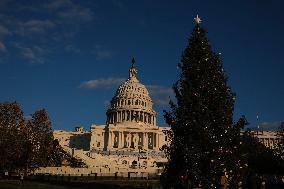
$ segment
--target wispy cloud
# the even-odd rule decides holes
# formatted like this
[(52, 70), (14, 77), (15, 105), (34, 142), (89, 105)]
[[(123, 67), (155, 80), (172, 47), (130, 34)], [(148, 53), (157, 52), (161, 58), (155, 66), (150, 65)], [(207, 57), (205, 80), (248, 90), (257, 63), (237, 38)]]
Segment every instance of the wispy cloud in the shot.
[(0, 38), (4, 37), (8, 35), (11, 35), (11, 33), (5, 26), (1, 25), (0, 26)]
[(50, 29), (55, 27), (55, 25), (52, 21), (48, 20), (28, 20), (30, 21), (22, 22), (18, 22), (18, 28), (15, 32), (15, 33), (23, 36), (39, 33), (41, 34), (44, 33)]
[(118, 0), (112, 0), (112, 2), (114, 6), (119, 8), (120, 9), (125, 9), (126, 6), (125, 5), (122, 1)]
[(111, 102), (109, 100), (105, 100), (104, 103), (105, 108), (107, 108), (107, 109), (111, 106)]
[(43, 48), (37, 46), (27, 47), (23, 46), (19, 44), (15, 43), (14, 46), (19, 50), (20, 56), (29, 62), (35, 64), (43, 64), (45, 61), (45, 55), (48, 54), (48, 51), (43, 49)]
[(90, 9), (79, 5), (70, 0), (56, 0), (58, 1), (53, 1), (49, 4), (47, 4), (47, 7), (52, 11), (56, 11), (56, 13), (59, 17), (63, 19), (67, 19), (74, 22), (74, 20), (85, 21), (91, 21), (93, 18), (93, 14), (91, 10)]
[(149, 91), (150, 95), (152, 98), (154, 102), (154, 104), (161, 106), (167, 106), (169, 103), (170, 97), (172, 97), (174, 96), (174, 92), (173, 92), (172, 88), (156, 85), (148, 85), (146, 86)]
[[(59, 49), (65, 49), (66, 52), (79, 53), (80, 49), (75, 47), (72, 40), (76, 37), (76, 35), (81, 29), (82, 25), (93, 20), (94, 16), (92, 9), (94, 3), (88, 2), (81, 3), (75, 0), (50, 0), (42, 2), (35, 2), (28, 4), (22, 1), (8, 0), (4, 0), (0, 2), (0, 49), (2, 53), (7, 51), (16, 49), (18, 53), (17, 56), (32, 63), (45, 63), (48, 58), (57, 53)], [(100, 51), (98, 50), (96, 55), (97, 59), (106, 59), (113, 56), (105, 50)], [(47, 54), (45, 49), (49, 49)], [(18, 46), (13, 45), (17, 42)], [(9, 43), (5, 43), (5, 41), (9, 41)]]
[(276, 131), (279, 127), (281, 123), (282, 122), (262, 122), (259, 126), (261, 130), (268, 131)]
[(82, 82), (79, 86), (79, 88), (92, 89), (108, 89), (117, 87), (120, 84), (126, 79), (122, 78), (103, 78), (101, 79), (91, 80)]
[(77, 53), (75, 54), (81, 53), (81, 50), (73, 45), (71, 44), (65, 46), (65, 51), (71, 53)]
[(5, 53), (7, 50), (5, 45), (3, 45), (5, 44), (0, 41), (0, 51), (1, 53)]
[(102, 47), (103, 46), (97, 45), (96, 45), (92, 52), (96, 57), (96, 60), (104, 60), (111, 59), (113, 56), (113, 52)]
[[(172, 88), (156, 85), (146, 85), (146, 87), (148, 90), (152, 99), (153, 100), (155, 105), (162, 106), (168, 106), (170, 97), (173, 97), (174, 95)], [(104, 79), (99, 79), (86, 81), (82, 82), (79, 86), (79, 88), (92, 89), (106, 89), (115, 88), (119, 86), (125, 79), (123, 78), (102, 78)]]

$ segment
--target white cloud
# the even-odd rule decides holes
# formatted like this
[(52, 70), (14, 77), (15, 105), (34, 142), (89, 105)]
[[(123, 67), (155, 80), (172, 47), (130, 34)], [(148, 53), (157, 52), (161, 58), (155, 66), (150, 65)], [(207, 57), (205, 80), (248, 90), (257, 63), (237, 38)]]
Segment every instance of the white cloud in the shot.
[(110, 109), (111, 103), (109, 100), (105, 100), (104, 102), (104, 106), (108, 109), (109, 107)]
[(118, 8), (122, 10), (123, 8), (124, 10), (126, 6), (125, 5), (122, 1), (118, 0), (112, 0), (113, 5)]
[(96, 45), (92, 52), (94, 55), (95, 53), (96, 59), (96, 60), (101, 61), (99, 60), (104, 60), (111, 59), (113, 56), (113, 52), (105, 49), (101, 46), (100, 45)]
[(14, 46), (15, 47), (19, 50), (20, 56), (29, 62), (35, 64), (43, 64), (45, 61), (45, 55), (49, 52), (38, 46), (26, 47), (22, 46), (19, 44), (15, 43)]
[[(68, 45), (82, 28), (81, 26), (88, 22), (93, 21), (94, 15), (92, 8), (95, 3), (91, 2), (82, 3), (75, 0), (50, 0), (43, 2), (35, 2), (31, 4), (24, 3), (21, 1), (15, 1), (13, 4), (1, 2), (7, 0), (0, 0), (0, 10), (6, 10), (4, 11), (0, 11), (0, 52), (6, 52), (6, 45), (9, 45), (9, 49), (14, 47), (17, 51), (17, 56), (32, 63), (42, 63), (46, 62), (47, 56), (57, 52), (59, 48), (64, 49), (68, 52), (79, 53), (81, 50), (72, 46)], [(96, 57), (101, 60), (110, 58), (112, 56), (111, 52), (104, 50), (102, 51), (98, 51)], [(4, 40), (10, 42), (6, 44), (2, 44)], [(15, 43), (19, 44), (18, 46), (14, 46)]]
[(96, 56), (96, 60), (102, 60), (111, 59), (112, 57), (112, 53), (110, 51), (104, 50), (99, 50), (95, 52)]
[(30, 20), (26, 22), (20, 22), (19, 20), (18, 26), (19, 26), (17, 30), (14, 32), (17, 34), (24, 36), (37, 33), (44, 33), (50, 29), (55, 27), (55, 25), (52, 21), (48, 20)]
[(167, 87), (156, 85), (147, 85), (147, 87), (150, 93), (151, 94), (156, 96), (161, 95), (169, 95), (167, 96), (173, 95), (173, 89), (169, 87)]
[(169, 103), (170, 98), (168, 97), (172, 97), (174, 96), (174, 92), (173, 92), (172, 88), (156, 85), (148, 85), (146, 86), (149, 91), (150, 95), (151, 96), (153, 100), (155, 105), (163, 106), (167, 106)]
[[(146, 85), (146, 89), (147, 88), (154, 103), (154, 105), (160, 106), (164, 107), (169, 105), (169, 103), (170, 97), (174, 97), (174, 93), (172, 89), (172, 88), (156, 85)], [(115, 88), (119, 86), (125, 79), (123, 78), (107, 78), (103, 79), (99, 79), (86, 81), (82, 82), (79, 86), (79, 88), (92, 89), (106, 89)]]
[(1, 25), (0, 26), (0, 37), (5, 37), (3, 36), (11, 35), (11, 32), (5, 27)]
[(89, 9), (85, 8), (81, 8), (78, 7), (74, 8), (64, 12), (59, 12), (58, 15), (62, 18), (66, 19), (70, 19), (71, 20), (72, 18), (77, 20), (86, 21), (91, 21), (92, 19), (92, 13)]
[(53, 1), (49, 4), (46, 7), (52, 11), (56, 11), (56, 13), (60, 18), (69, 20), (70, 21), (74, 22), (74, 20), (81, 21), (90, 21), (93, 19), (93, 15), (92, 11), (88, 8), (81, 6), (80, 5), (75, 3), (70, 0), (56, 0), (58, 1)]
[(72, 6), (74, 4), (69, 0), (55, 0), (57, 1), (52, 1), (51, 3), (47, 5), (48, 8), (53, 10), (57, 10), (61, 8), (64, 8)]
[(0, 42), (0, 52), (5, 53), (7, 50), (5, 45), (3, 44), (5, 43)]
[[(162, 106), (167, 106), (169, 103), (170, 98), (168, 97), (173, 97), (174, 95), (172, 88), (162, 86), (154, 85), (147, 85), (146, 87), (148, 90), (152, 99), (153, 100), (155, 105)], [(79, 88), (92, 89), (106, 89), (115, 88), (119, 86), (125, 79), (123, 78), (108, 78), (104, 79), (99, 79), (86, 81), (82, 82), (79, 86)]]
[(100, 79), (92, 80), (82, 82), (79, 87), (81, 88), (92, 89), (105, 89), (114, 88), (118, 86), (120, 84), (126, 79), (123, 78), (104, 78)]
[(65, 51), (71, 53), (77, 53), (75, 54), (81, 53), (81, 50), (75, 46), (70, 44), (65, 46)]
[(259, 126), (261, 130), (269, 131), (273, 131), (278, 129), (281, 123), (282, 122), (262, 122)]

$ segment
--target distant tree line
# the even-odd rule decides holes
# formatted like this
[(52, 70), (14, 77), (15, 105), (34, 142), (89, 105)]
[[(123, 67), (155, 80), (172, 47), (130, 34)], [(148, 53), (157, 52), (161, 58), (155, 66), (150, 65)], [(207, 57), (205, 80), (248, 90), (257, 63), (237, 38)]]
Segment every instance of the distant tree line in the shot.
[(54, 140), (53, 133), (52, 124), (49, 118), (47, 111), (43, 109), (36, 111), (29, 117), (25, 117), (20, 105), (16, 102), (6, 102), (4, 103), (0, 103), (0, 171), (5, 171), (3, 170), (12, 171), (22, 169), (34, 169), (38, 167), (53, 166), (61, 166), (61, 164), (64, 159), (68, 161), (71, 166), (83, 166), (82, 162), (75, 159), (65, 152), (59, 145), (58, 141)]

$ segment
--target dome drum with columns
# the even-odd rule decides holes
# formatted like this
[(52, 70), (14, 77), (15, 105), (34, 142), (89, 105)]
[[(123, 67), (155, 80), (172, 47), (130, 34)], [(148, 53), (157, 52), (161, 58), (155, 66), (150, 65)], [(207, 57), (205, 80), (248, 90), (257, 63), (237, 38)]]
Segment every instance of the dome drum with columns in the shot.
[(133, 63), (129, 71), (129, 78), (121, 85), (119, 87), (111, 101), (111, 108), (107, 112), (107, 124), (115, 124), (128, 122), (133, 123), (139, 123), (143, 126), (156, 126), (156, 112), (152, 109), (153, 103), (149, 95), (148, 91), (144, 85), (140, 83), (136, 76), (137, 72), (133, 59)]

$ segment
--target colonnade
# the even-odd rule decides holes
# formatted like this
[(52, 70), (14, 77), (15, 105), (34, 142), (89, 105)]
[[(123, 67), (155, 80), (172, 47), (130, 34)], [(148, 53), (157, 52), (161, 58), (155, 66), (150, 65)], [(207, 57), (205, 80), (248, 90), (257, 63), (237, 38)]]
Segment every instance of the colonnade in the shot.
[(118, 148), (120, 149), (124, 148), (128, 148), (139, 149), (140, 146), (141, 148), (142, 149), (153, 149), (158, 150), (159, 148), (159, 134), (154, 132), (134, 132), (114, 131), (109, 131), (108, 145), (108, 149)]
[(119, 110), (117, 111), (108, 113), (108, 115), (107, 122), (112, 124), (115, 123), (127, 121), (138, 122), (142, 122), (156, 126), (156, 116), (153, 114), (142, 111), (130, 110), (123, 110), (119, 111)]
[(134, 98), (136, 99), (118, 99), (113, 102), (112, 105), (113, 108), (127, 106), (135, 106), (147, 108), (152, 108), (152, 102), (149, 100), (142, 100), (139, 98), (140, 99)]

